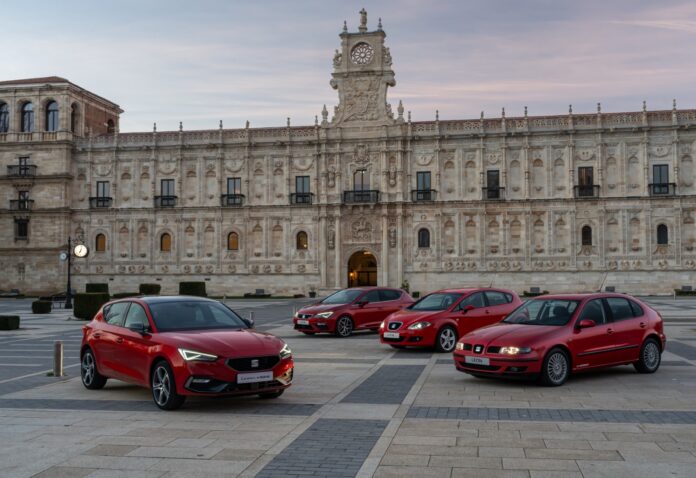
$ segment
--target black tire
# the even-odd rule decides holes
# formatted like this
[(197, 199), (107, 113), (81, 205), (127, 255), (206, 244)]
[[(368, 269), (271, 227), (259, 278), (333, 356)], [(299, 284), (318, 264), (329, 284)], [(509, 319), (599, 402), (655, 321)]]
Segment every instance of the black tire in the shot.
[(176, 385), (174, 375), (169, 365), (166, 361), (162, 360), (155, 364), (152, 371), (150, 382), (153, 400), (160, 409), (167, 410), (174, 410), (180, 408), (186, 400), (186, 397), (178, 394), (176, 390)]
[(274, 392), (271, 392), (261, 393), (257, 395), (262, 399), (274, 399), (279, 397), (284, 393), (285, 389), (282, 389)]
[(542, 385), (551, 387), (563, 385), (567, 380), (570, 374), (570, 360), (567, 353), (562, 348), (552, 348), (547, 354), (543, 361), (541, 373), (539, 379)]
[(349, 336), (352, 334), (354, 326), (352, 319), (348, 316), (342, 316), (337, 319), (336, 323), (335, 334), (338, 337), (344, 338)]
[(395, 349), (404, 349), (407, 347), (403, 345), (398, 345), (390, 344), (391, 347)]
[(315, 335), (315, 332), (311, 332), (303, 331), (302, 333), (306, 335)]
[(457, 331), (453, 327), (449, 326), (444, 326), (437, 334), (435, 340), (435, 351), (442, 353), (450, 353), (454, 351), (458, 338)]
[(639, 360), (633, 364), (637, 372), (647, 374), (653, 373), (657, 371), (661, 363), (661, 348), (657, 340), (653, 338), (648, 338), (643, 343), (641, 347)]
[(97, 369), (96, 359), (91, 349), (86, 347), (81, 357), (81, 377), (83, 385), (88, 389), (93, 390), (102, 389), (105, 385), (108, 378), (100, 374)]

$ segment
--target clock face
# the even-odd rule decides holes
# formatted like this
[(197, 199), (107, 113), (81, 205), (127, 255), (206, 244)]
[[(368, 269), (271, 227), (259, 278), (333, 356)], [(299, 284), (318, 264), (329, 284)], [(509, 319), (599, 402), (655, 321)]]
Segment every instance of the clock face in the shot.
[(65, 252), (61, 252), (59, 255), (59, 259), (62, 261), (66, 261), (68, 258), (68, 254)]
[(75, 256), (82, 258), (82, 257), (86, 257), (88, 253), (88, 249), (85, 245), (81, 244), (80, 244), (76, 246), (75, 245), (74, 252)]
[(360, 42), (354, 46), (350, 53), (350, 57), (352, 62), (358, 65), (365, 65), (369, 63), (372, 59), (374, 55), (374, 50), (369, 44), (364, 42)]

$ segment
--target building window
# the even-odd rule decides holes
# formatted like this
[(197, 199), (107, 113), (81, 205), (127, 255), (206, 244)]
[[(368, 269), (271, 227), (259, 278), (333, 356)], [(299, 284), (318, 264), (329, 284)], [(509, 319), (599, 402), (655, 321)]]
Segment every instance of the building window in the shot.
[(78, 109), (76, 104), (72, 104), (71, 106), (70, 127), (70, 131), (74, 133), (76, 133), (77, 125), (77, 121)]
[(418, 247), (421, 248), (429, 248), (430, 246), (430, 233), (428, 229), (424, 228), (423, 228), (418, 231)]
[(581, 232), (581, 245), (584, 246), (592, 246), (592, 229), (591, 227), (586, 225), (582, 227)]
[(97, 184), (97, 197), (100, 198), (109, 198), (110, 196), (110, 191), (109, 182), (107, 181), (98, 181)]
[(669, 173), (669, 165), (653, 165), (653, 176), (652, 189), (651, 193), (654, 195), (666, 195), (670, 194)]
[(499, 170), (486, 170), (486, 186), (485, 199), (500, 199), (501, 195), (500, 180), (500, 174)]
[(163, 252), (170, 252), (172, 247), (172, 243), (171, 236), (169, 233), (163, 233), (160, 238), (160, 251)]
[(227, 249), (235, 251), (239, 250), (239, 237), (238, 233), (234, 232), (230, 232), (228, 235), (227, 240)]
[(241, 195), (241, 177), (233, 177), (227, 179), (227, 195)]
[(15, 218), (15, 240), (28, 240), (28, 232), (29, 234), (28, 226), (29, 220), (24, 218)]
[(417, 172), (417, 191), (431, 191), (431, 172)]
[(308, 248), (308, 237), (307, 233), (303, 231), (299, 231), (297, 234), (296, 239), (296, 249), (299, 250), (307, 250)]
[(27, 102), (22, 106), (21, 113), (21, 131), (26, 133), (33, 132), (34, 128), (34, 113), (33, 106), (31, 102)]
[(291, 204), (311, 204), (310, 180), (310, 176), (295, 176), (295, 193), (291, 195)]
[(114, 133), (115, 131), (115, 125), (113, 120), (109, 119), (107, 122), (107, 133)]
[(657, 228), (657, 244), (660, 245), (668, 245), (668, 229), (666, 225), (662, 224), (660, 224)]
[(46, 105), (45, 126), (46, 131), (51, 132), (56, 132), (59, 128), (59, 109), (57, 101), (51, 101)]
[(31, 204), (29, 196), (29, 191), (24, 190), (26, 191), (19, 191), (18, 194), (18, 209), (21, 210), (30, 210), (31, 208)]
[(355, 172), (353, 176), (354, 181), (354, 191), (364, 191), (369, 190), (370, 186), (369, 185), (369, 176), (366, 169), (360, 169)]
[(174, 179), (162, 179), (161, 182), (161, 195), (166, 197), (170, 197), (175, 195), (175, 186)]
[(0, 133), (7, 133), (9, 130), (9, 109), (7, 103), (2, 103), (0, 106)]
[(100, 233), (96, 235), (95, 242), (95, 248), (96, 252), (105, 252), (106, 250), (106, 237), (104, 234)]

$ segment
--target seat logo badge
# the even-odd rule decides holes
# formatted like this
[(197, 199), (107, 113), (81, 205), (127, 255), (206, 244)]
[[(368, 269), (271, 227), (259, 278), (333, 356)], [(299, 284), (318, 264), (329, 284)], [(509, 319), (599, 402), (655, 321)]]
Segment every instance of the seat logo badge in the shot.
[(251, 367), (254, 368), (258, 368), (259, 366), (259, 360), (257, 359), (252, 359), (251, 362)]
[(481, 353), (483, 349), (484, 348), (480, 345), (476, 345), (474, 349), (475, 353)]

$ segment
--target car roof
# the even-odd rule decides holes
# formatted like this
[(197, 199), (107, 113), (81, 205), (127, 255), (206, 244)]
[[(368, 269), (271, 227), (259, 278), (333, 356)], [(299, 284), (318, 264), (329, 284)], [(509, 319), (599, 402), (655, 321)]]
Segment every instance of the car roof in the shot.
[(202, 302), (207, 301), (216, 301), (213, 299), (205, 298), (205, 297), (177, 295), (173, 295), (169, 296), (137, 296), (120, 299), (116, 300), (119, 301), (138, 300), (147, 304), (152, 304), (168, 302), (185, 302), (198, 301)]
[(455, 288), (438, 290), (433, 292), (442, 293), (468, 293), (478, 291), (486, 291), (491, 290), (489, 291), (511, 292), (506, 289), (502, 289), (490, 287), (471, 287), (467, 288)]
[(633, 298), (626, 294), (617, 293), (595, 292), (584, 292), (582, 293), (571, 293), (551, 294), (543, 295), (531, 298), (529, 299), (548, 299), (571, 300), (579, 300), (601, 298), (609, 298), (613, 297), (622, 298)]

